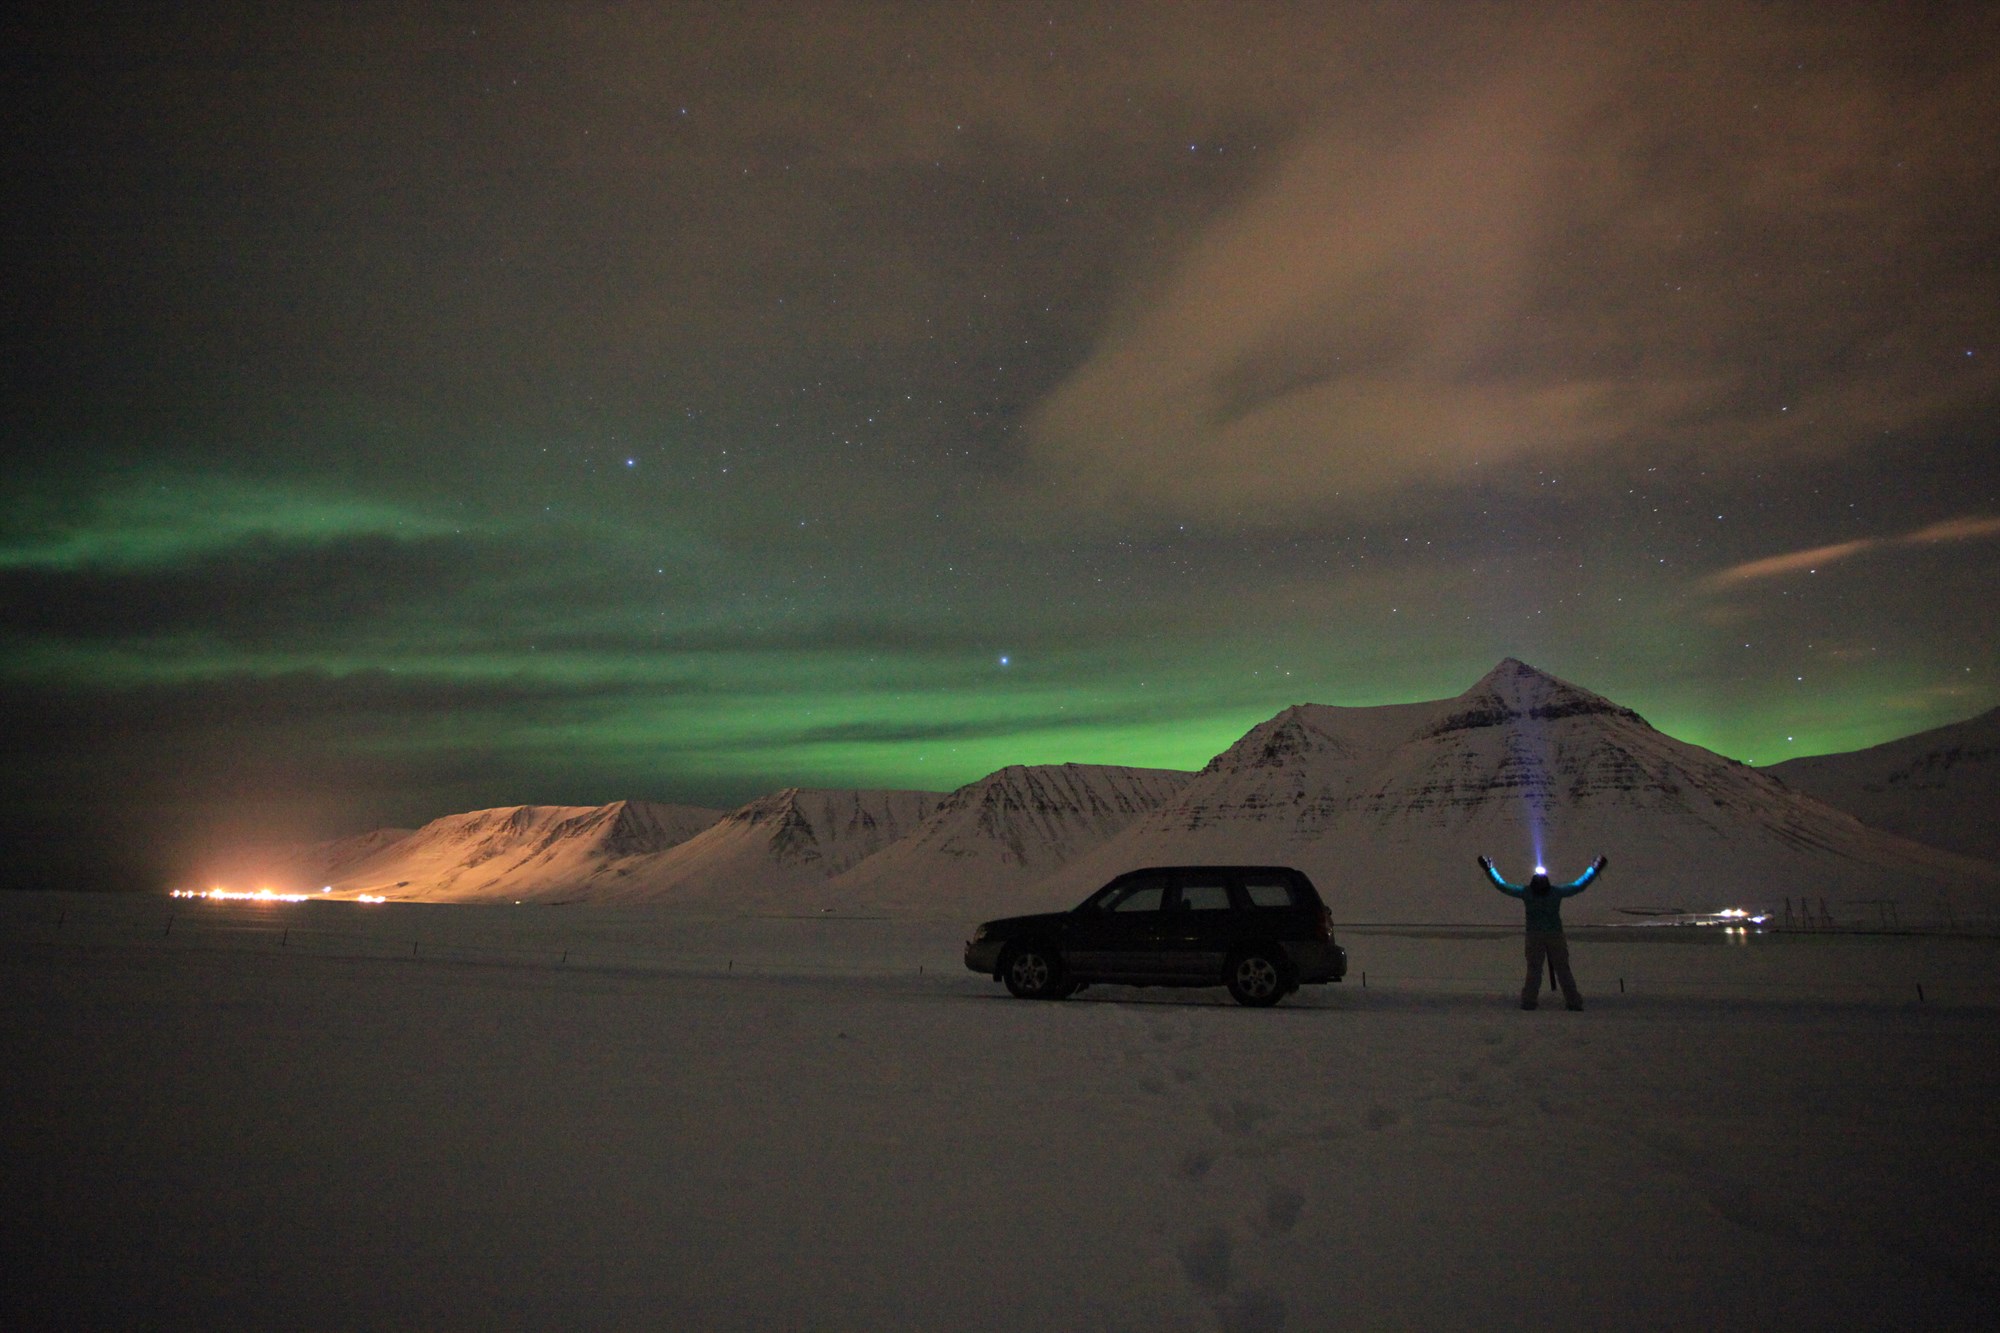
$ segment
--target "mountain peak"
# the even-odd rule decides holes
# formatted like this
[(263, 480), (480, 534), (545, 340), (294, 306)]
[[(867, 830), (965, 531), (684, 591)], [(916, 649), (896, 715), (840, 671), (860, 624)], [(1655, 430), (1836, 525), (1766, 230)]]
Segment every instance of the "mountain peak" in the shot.
[(1452, 710), (1429, 729), (1431, 735), (1525, 720), (1539, 721), (1590, 715), (1616, 717), (1645, 724), (1636, 712), (1512, 657), (1506, 657), (1456, 700)]
[(1580, 688), (1509, 655), (1502, 659), (1472, 686), (1467, 693), (1486, 692), (1516, 695), (1567, 690), (1581, 693)]
[(1343, 752), (1346, 748), (1315, 723), (1318, 718), (1330, 711), (1327, 707), (1307, 704), (1290, 706), (1253, 728), (1234, 744), (1211, 760), (1201, 773), (1278, 768), (1297, 762), (1304, 756), (1328, 749)]

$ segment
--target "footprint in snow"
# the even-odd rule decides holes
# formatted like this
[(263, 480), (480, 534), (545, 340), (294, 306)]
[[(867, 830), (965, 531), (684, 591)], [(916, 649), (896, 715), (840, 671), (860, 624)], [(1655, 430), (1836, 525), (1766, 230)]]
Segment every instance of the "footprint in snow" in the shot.
[(1295, 1228), (1303, 1209), (1304, 1197), (1299, 1191), (1284, 1187), (1273, 1187), (1266, 1196), (1261, 1214), (1253, 1220), (1252, 1226), (1264, 1237), (1273, 1237), (1288, 1234)]
[(1221, 1296), (1229, 1289), (1232, 1243), (1228, 1231), (1220, 1225), (1212, 1225), (1199, 1232), (1182, 1244), (1177, 1255), (1184, 1277), (1201, 1293), (1212, 1298)]
[(1192, 1182), (1203, 1179), (1215, 1165), (1218, 1153), (1209, 1145), (1196, 1145), (1184, 1153), (1177, 1167), (1177, 1173), (1181, 1178)]
[(1177, 1254), (1183, 1274), (1199, 1293), (1210, 1299), (1221, 1333), (1283, 1333), (1287, 1311), (1283, 1300), (1268, 1290), (1255, 1289), (1230, 1296), (1233, 1244), (1228, 1231), (1218, 1224), (1203, 1229), (1183, 1244)]
[(1245, 1137), (1255, 1131), (1258, 1124), (1276, 1114), (1268, 1107), (1246, 1099), (1236, 1099), (1226, 1103), (1219, 1101), (1210, 1103), (1208, 1111), (1211, 1121), (1224, 1132)]

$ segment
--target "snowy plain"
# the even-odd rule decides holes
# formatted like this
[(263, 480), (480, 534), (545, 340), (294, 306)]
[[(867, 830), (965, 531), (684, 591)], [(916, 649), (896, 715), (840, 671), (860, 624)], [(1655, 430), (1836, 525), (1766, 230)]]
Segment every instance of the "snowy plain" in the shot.
[(702, 917), (595, 907), (220, 903), (36, 894), (0, 897), (0, 1057), (10, 1279), (0, 1289), (4, 1327), (1137, 1329), (1990, 1327), (2000, 1284), (2000, 939), (1883, 935), (1734, 935), (1674, 928), (1572, 931), (1586, 1012), (1518, 1010), (1519, 934), (1502, 929), (1348, 928), (1351, 979), (1253, 1012), (1214, 992), (1095, 987), (1064, 1003), (1020, 1002), (958, 962), (969, 921)]

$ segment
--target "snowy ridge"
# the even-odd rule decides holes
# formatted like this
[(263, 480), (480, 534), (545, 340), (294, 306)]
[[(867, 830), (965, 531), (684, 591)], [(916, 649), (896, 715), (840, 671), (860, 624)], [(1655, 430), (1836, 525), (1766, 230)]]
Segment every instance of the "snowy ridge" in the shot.
[(796, 911), (807, 909), (805, 896), (831, 878), (912, 831), (942, 800), (941, 792), (789, 788), (755, 799), (681, 845), (633, 872), (622, 884), (604, 886), (592, 894), (593, 900), (624, 903), (650, 902), (728, 911)]
[(1795, 789), (1840, 808), (1866, 824), (1965, 855), (2000, 861), (2000, 707), (1973, 718), (1859, 751), (1794, 759), (1767, 769)]
[(722, 818), (722, 811), (637, 801), (617, 801), (604, 806), (521, 806), (496, 808), (443, 817), (394, 842), (330, 881), (338, 893), (369, 893), (406, 899), (438, 900), (566, 898), (594, 880), (627, 876), (634, 865), (660, 855)]
[(1182, 771), (1079, 764), (1009, 766), (954, 791), (906, 837), (886, 847), (830, 882), (821, 898), (833, 908), (898, 911), (1003, 909), (1023, 887), (1053, 872), (1172, 797), (1193, 775)]
[(943, 797), (933, 792), (786, 788), (729, 811), (627, 800), (596, 807), (529, 805), (497, 808), (441, 817), (413, 833), (386, 831), (343, 841), (366, 847), (341, 873), (325, 877), (338, 895), (375, 894), (399, 900), (662, 903), (716, 910), (801, 911), (801, 895), (912, 831)]
[(1630, 919), (1623, 912), (1671, 908), (1782, 907), (1785, 898), (1827, 898), (1829, 911), (1871, 921), (1893, 900), (1899, 921), (1995, 915), (2000, 875), (1994, 868), (1874, 830), (1758, 771), (1656, 732), (1636, 713), (1510, 658), (1456, 699), (1375, 709), (1298, 706), (1261, 725), (1211, 763), (1171, 801), (1036, 886), (1026, 897), (1035, 907), (1069, 903), (1119, 870), (1146, 864), (1209, 861), (1285, 862), (1312, 873), (1339, 920), (1511, 923), (1520, 907), (1484, 886), (1473, 857), (1491, 853), (1518, 882), (1541, 856), (1557, 875), (1572, 875), (1600, 853), (1612, 857), (1612, 871), (1567, 910), (1578, 921)]

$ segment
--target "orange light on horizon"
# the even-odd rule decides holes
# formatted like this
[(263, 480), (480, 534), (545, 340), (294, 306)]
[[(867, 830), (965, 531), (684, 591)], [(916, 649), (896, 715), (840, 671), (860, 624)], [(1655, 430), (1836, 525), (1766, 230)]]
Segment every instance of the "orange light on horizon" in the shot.
[[(253, 891), (237, 891), (218, 885), (205, 889), (174, 889), (169, 891), (169, 896), (178, 899), (293, 903), (311, 901), (346, 901), (320, 896), (332, 892), (330, 886), (321, 890), (321, 895), (280, 892), (265, 886)], [(384, 895), (359, 893), (351, 901), (374, 904), (387, 902)]]

